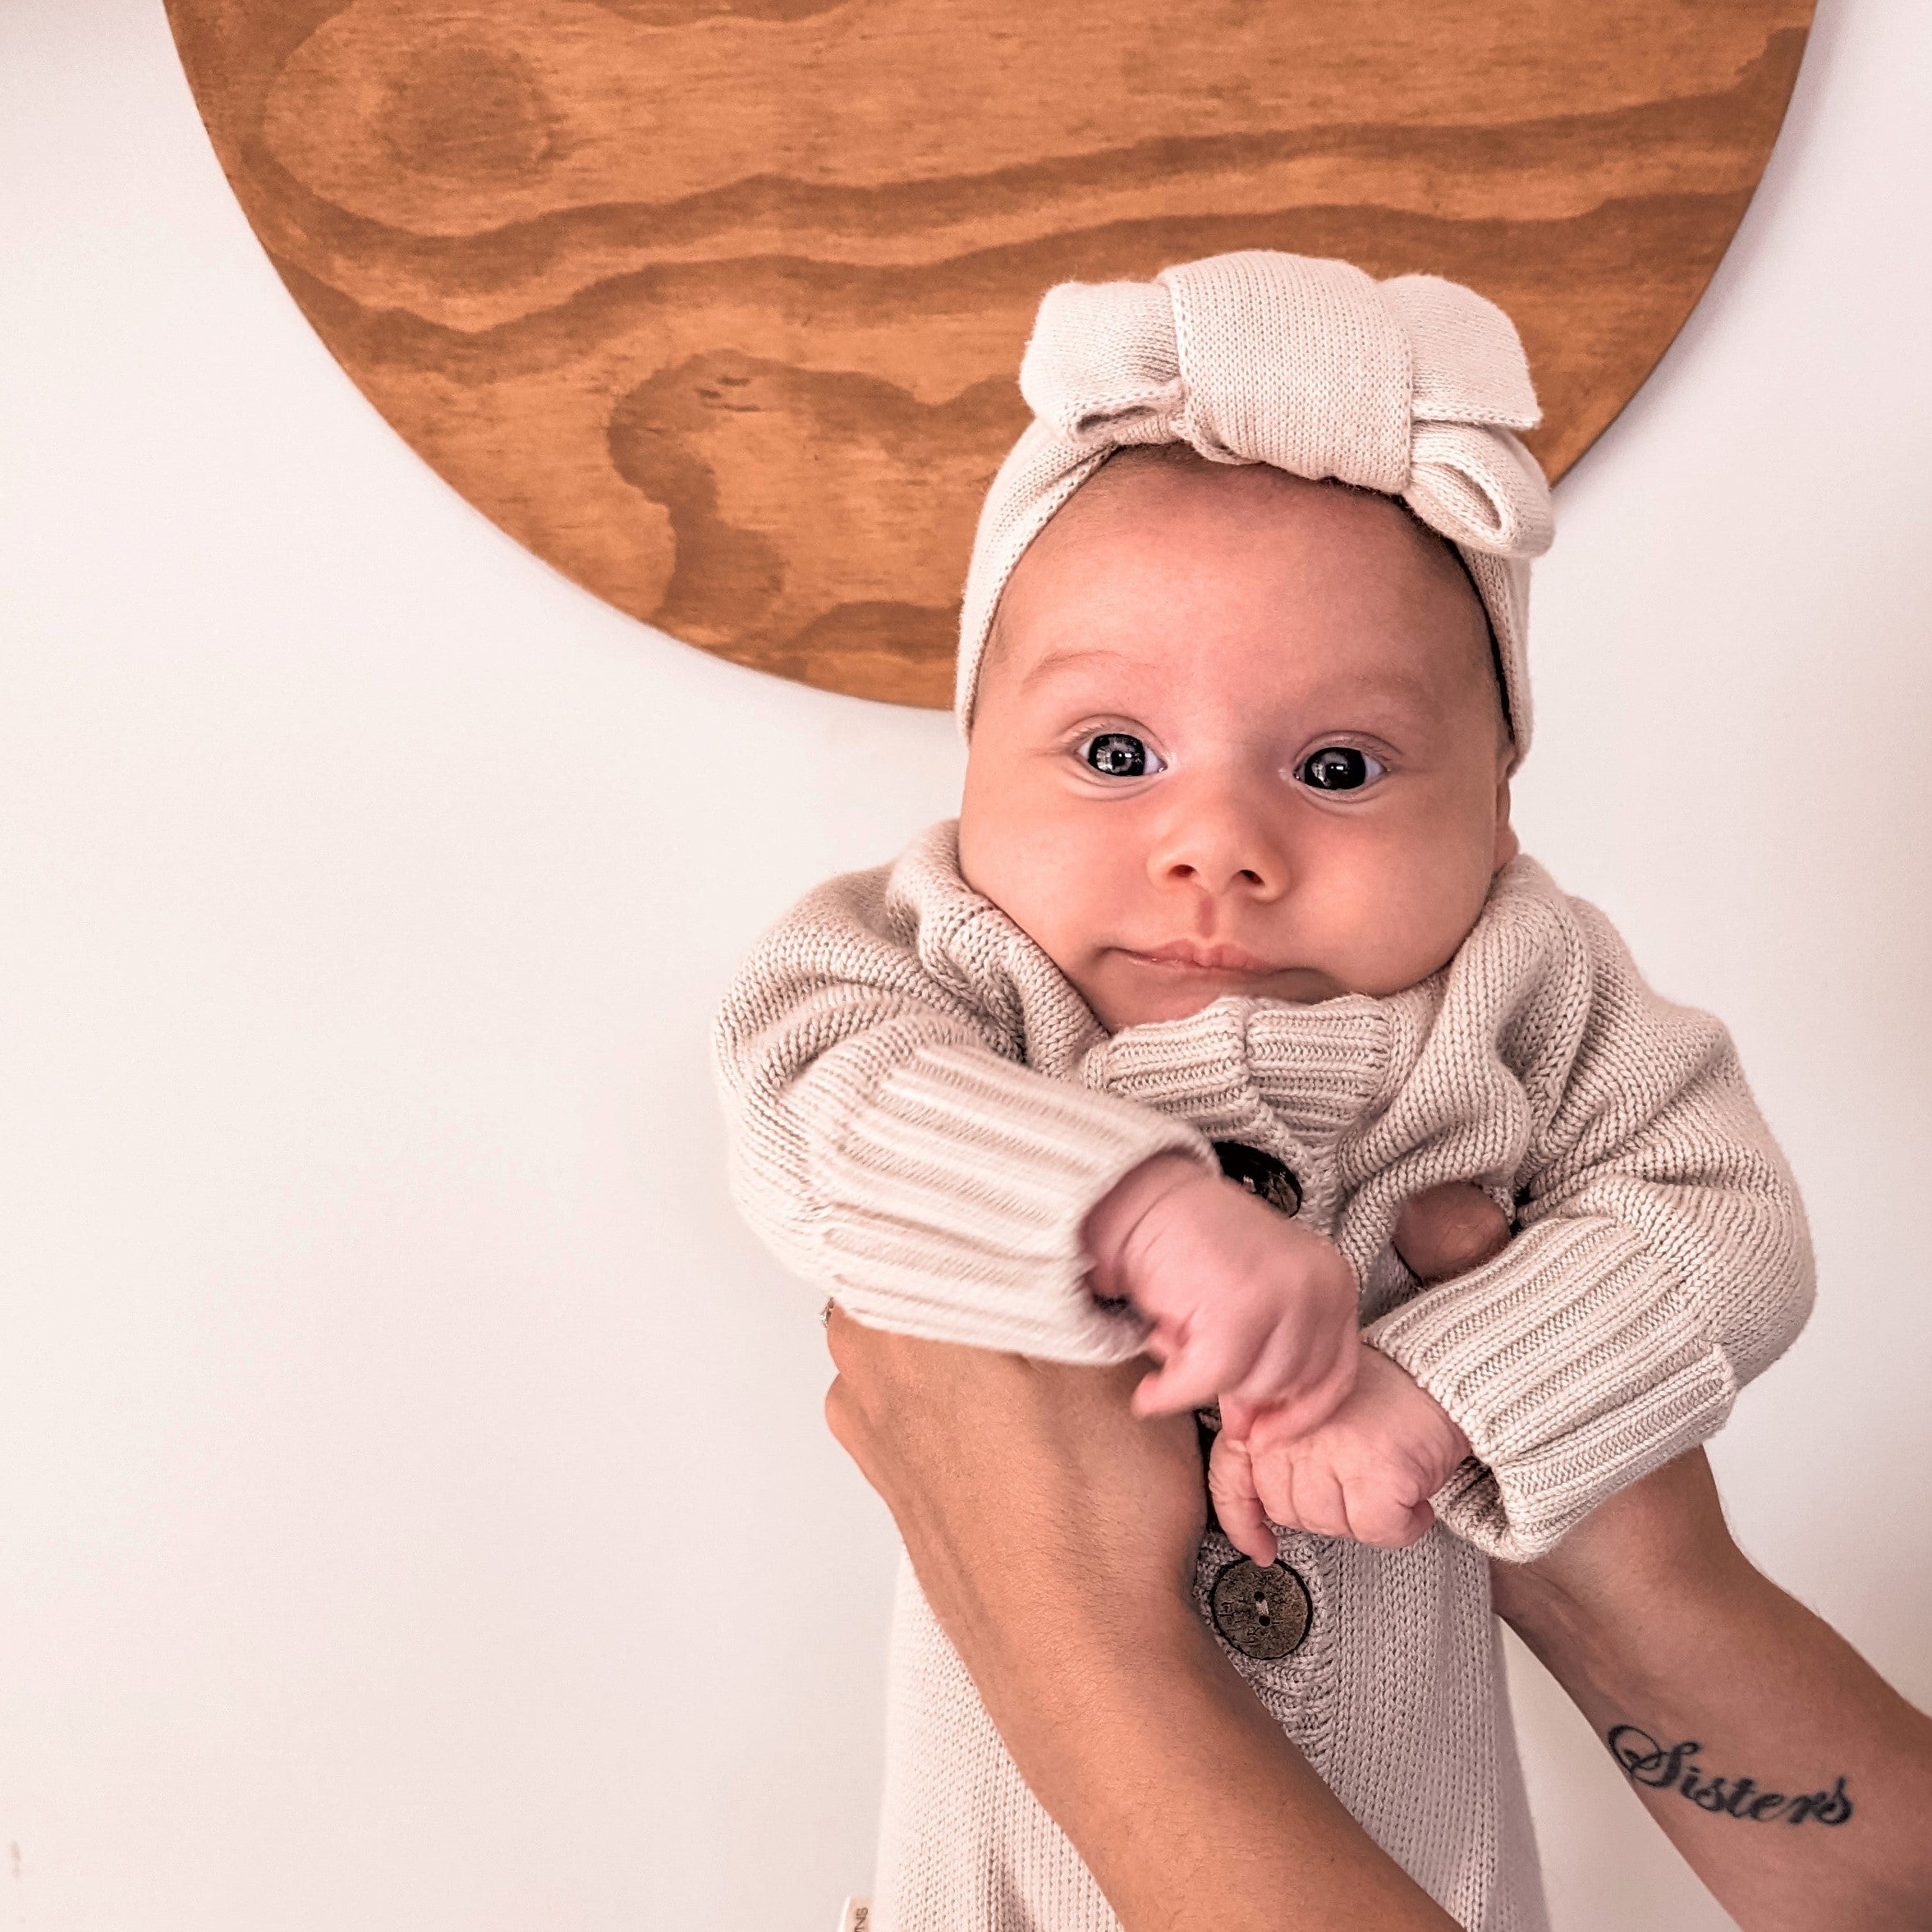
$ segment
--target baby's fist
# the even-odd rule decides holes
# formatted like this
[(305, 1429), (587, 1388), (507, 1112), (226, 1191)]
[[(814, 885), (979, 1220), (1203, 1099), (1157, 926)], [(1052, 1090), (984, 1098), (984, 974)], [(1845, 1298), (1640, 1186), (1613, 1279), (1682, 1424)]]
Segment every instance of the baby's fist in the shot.
[(1390, 1548), (1407, 1547), (1425, 1535), (1434, 1519), (1429, 1500), (1471, 1452), (1464, 1432), (1408, 1374), (1370, 1346), (1363, 1345), (1354, 1390), (1324, 1424), (1300, 1433), (1275, 1411), (1223, 1402), (1224, 1425), (1210, 1457), (1209, 1485), (1218, 1517), (1230, 1541), (1258, 1563), (1273, 1563), (1278, 1553), (1269, 1523)]
[(1130, 1301), (1150, 1324), (1147, 1347), (1161, 1365), (1137, 1389), (1134, 1406), (1140, 1415), (1172, 1413), (1229, 1397), (1270, 1407), (1296, 1428), (1311, 1428), (1331, 1413), (1351, 1387), (1359, 1357), (1357, 1283), (1351, 1266), (1334, 1246), (1241, 1188), (1179, 1155), (1163, 1155), (1136, 1169), (1090, 1214), (1085, 1232), (1097, 1292)]

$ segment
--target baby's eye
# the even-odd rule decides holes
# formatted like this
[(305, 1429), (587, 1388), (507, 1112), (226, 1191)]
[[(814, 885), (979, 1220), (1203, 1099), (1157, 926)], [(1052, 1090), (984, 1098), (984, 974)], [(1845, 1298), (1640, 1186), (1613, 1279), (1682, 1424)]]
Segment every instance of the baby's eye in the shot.
[(1385, 768), (1374, 758), (1352, 746), (1331, 746), (1317, 750), (1302, 761), (1294, 774), (1297, 781), (1315, 789), (1333, 792), (1349, 792), (1362, 788), (1385, 774)]
[(1133, 779), (1165, 769), (1160, 757), (1138, 737), (1126, 732), (1102, 732), (1085, 741), (1078, 753), (1091, 769), (1104, 777)]

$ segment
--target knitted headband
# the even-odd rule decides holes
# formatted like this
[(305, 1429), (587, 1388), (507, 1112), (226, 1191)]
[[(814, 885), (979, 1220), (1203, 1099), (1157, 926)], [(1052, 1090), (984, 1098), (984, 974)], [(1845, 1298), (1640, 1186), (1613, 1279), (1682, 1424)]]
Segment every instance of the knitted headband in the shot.
[(1528, 748), (1531, 719), (1526, 658), (1528, 560), (1547, 549), (1554, 532), (1550, 493), (1540, 466), (1512, 432), (1535, 426), (1540, 416), (1521, 342), (1507, 314), (1470, 288), (1429, 275), (1407, 275), (1379, 282), (1346, 262), (1258, 250), (1225, 255), (1163, 271), (1151, 282), (1064, 283), (1047, 291), (1021, 365), (1020, 387), (1035, 417), (1001, 466), (982, 509), (964, 594), (956, 707), (962, 730), (970, 729), (980, 666), (1000, 594), (1024, 551), (1080, 486), (1119, 447), (1182, 442), (1212, 462), (1267, 463), (1310, 480), (1333, 479), (1398, 498), (1457, 548), (1485, 604), (1494, 637), (1517, 763)]

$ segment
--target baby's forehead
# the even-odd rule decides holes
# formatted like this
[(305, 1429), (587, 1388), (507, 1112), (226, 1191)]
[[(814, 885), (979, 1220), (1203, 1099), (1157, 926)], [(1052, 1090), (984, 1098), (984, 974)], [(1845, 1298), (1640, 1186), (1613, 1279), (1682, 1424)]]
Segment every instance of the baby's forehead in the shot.
[(1284, 589), (1306, 579), (1344, 574), (1383, 584), (1409, 599), (1480, 610), (1480, 601), (1455, 549), (1397, 499), (1331, 480), (1311, 481), (1264, 465), (1214, 464), (1178, 444), (1122, 451), (1104, 463), (1059, 510), (1020, 558), (995, 612), (996, 627), (1016, 603), (1034, 609), (1089, 592), (1122, 572), (1152, 594), (1162, 577), (1211, 572), (1230, 588), (1272, 579)]
[(1081, 696), (1104, 685), (1128, 691), (1211, 684), (1225, 691), (1346, 701), (1395, 715), (1441, 702), (1446, 685), (1490, 674), (1489, 628), (1480, 600), (1453, 549), (1394, 500), (1333, 483), (1315, 483), (1260, 466), (1218, 466), (1171, 447), (1118, 455), (1076, 493), (1022, 558), (999, 605), (984, 676), (1044, 703)]
[(1445, 664), (1427, 641), (1414, 636), (1393, 640), (1391, 648), (1370, 654), (1287, 639), (1261, 653), (1227, 648), (1223, 640), (1150, 626), (1121, 644), (1093, 644), (1064, 636), (1016, 653), (1011, 680), (1021, 700), (1077, 702), (1106, 692), (1123, 698), (1183, 698), (1196, 689), (1221, 695), (1237, 709), (1283, 697), (1394, 715), (1437, 708), (1443, 697)]
[(1372, 586), (1414, 607), (1429, 603), (1488, 626), (1480, 599), (1456, 550), (1396, 499), (1333, 481), (1310, 481), (1264, 465), (1212, 465), (1181, 445), (1123, 451), (1104, 465), (1060, 509), (1019, 559), (996, 610), (995, 629), (1003, 629), (1016, 610), (1033, 616), (1067, 601), (1115, 591), (1158, 596), (1163, 586), (1208, 581), (1232, 590), (1260, 584), (1292, 598), (1318, 580)]

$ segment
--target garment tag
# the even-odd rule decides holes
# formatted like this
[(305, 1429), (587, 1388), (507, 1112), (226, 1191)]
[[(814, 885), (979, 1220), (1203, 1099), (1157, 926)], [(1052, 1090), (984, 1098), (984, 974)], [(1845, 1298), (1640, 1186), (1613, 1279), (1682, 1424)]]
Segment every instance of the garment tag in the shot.
[(870, 1923), (870, 1900), (849, 1898), (845, 1902), (838, 1932), (869, 1932)]

